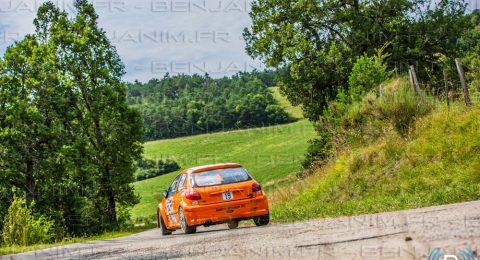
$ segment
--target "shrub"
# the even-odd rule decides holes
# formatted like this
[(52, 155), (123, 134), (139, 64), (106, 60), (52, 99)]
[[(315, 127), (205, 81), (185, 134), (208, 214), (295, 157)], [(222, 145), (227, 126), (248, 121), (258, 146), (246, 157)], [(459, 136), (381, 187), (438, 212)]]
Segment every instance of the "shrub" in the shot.
[(9, 209), (4, 221), (4, 225), (2, 234), (2, 238), (5, 245), (19, 245), (24, 246), (41, 243), (50, 243), (54, 236), (53, 225), (53, 221), (46, 220), (42, 215), (38, 218), (34, 218), (30, 209), (24, 207), (25, 201), (15, 197)]
[(413, 91), (411, 86), (405, 78), (398, 78), (388, 82), (380, 88), (371, 90), (367, 93), (357, 100), (351, 99), (347, 92), (340, 92), (336, 100), (329, 102), (328, 107), (324, 112), (318, 124), (316, 125), (317, 131), (322, 138), (312, 141), (309, 148), (303, 163), (303, 168), (314, 167), (319, 164), (314, 161), (324, 161), (330, 155), (340, 154), (344, 151), (357, 147), (360, 147), (374, 143), (379, 139), (390, 133), (397, 133), (404, 137), (409, 133), (411, 127), (417, 119), (430, 113), (434, 107), (434, 98), (427, 96), (421, 98)]
[[(1, 235), (1, 231), (3, 228), (3, 221), (6, 215), (7, 215), (8, 209), (10, 205), (10, 201), (13, 195), (11, 194), (11, 190), (8, 188), (2, 185), (0, 185), (0, 245), (2, 242)], [(0, 161), (0, 168), (2, 166)]]
[(118, 216), (118, 221), (120, 229), (121, 230), (125, 230), (130, 229), (134, 227), (134, 224), (131, 215), (131, 207), (127, 206), (120, 205), (118, 208), (117, 214)]
[(339, 127), (347, 137), (343, 138), (350, 144), (355, 143), (368, 144), (385, 134), (386, 129), (393, 127), (401, 136), (406, 136), (415, 120), (426, 115), (432, 111), (434, 102), (431, 97), (424, 97), (423, 99), (417, 95), (407, 81), (403, 79), (399, 79), (392, 81), (388, 86), (392, 89), (382, 88), (380, 92), (372, 91), (363, 97), (361, 101), (355, 102), (349, 106), (348, 110), (338, 116)]
[(294, 121), (284, 109), (280, 106), (275, 104), (275, 105), (269, 104), (271, 105), (267, 105), (266, 110), (265, 110), (268, 115), (268, 121), (272, 124), (276, 124)]
[(300, 177), (304, 177), (312, 172), (309, 170), (315, 167), (311, 167), (315, 164), (313, 163), (320, 163), (325, 161), (329, 158), (332, 153), (332, 147), (330, 138), (326, 136), (318, 138), (309, 141), (309, 145), (307, 149), (307, 153), (305, 155), (302, 165), (303, 170), (296, 176)]
[(363, 95), (376, 87), (387, 79), (386, 65), (382, 64), (381, 59), (376, 59), (372, 57), (363, 56), (358, 59), (354, 65), (351, 73), (349, 77), (349, 93), (350, 97), (353, 101), (357, 100), (363, 96)]
[(136, 180), (139, 181), (159, 176), (168, 173), (176, 171), (180, 169), (180, 167), (176, 161), (169, 159), (163, 160), (159, 160), (157, 164), (152, 160), (144, 160), (146, 159), (139, 161), (139, 167), (141, 164), (144, 168), (140, 167), (140, 171), (137, 173)]
[(137, 217), (132, 221), (136, 224), (134, 225), (151, 225), (155, 223), (156, 226), (157, 218), (156, 214), (150, 214), (152, 215), (144, 216), (139, 216)]
[(180, 167), (176, 161), (169, 159), (164, 160), (166, 161), (160, 160), (158, 162), (158, 170), (160, 174), (170, 173), (171, 172), (176, 171), (180, 169)]
[(142, 159), (138, 161), (137, 166), (142, 169), (152, 169), (156, 168), (156, 164), (155, 161), (147, 159)]
[(412, 89), (408, 84), (401, 84), (395, 92), (382, 95), (378, 100), (376, 107), (381, 118), (389, 121), (399, 134), (405, 136), (409, 131), (411, 126), (417, 118), (427, 115), (433, 108), (432, 101), (427, 97), (423, 99), (416, 95)]
[(139, 181), (155, 177), (162, 175), (158, 172), (158, 169), (143, 169), (137, 174), (136, 179), (138, 181)]

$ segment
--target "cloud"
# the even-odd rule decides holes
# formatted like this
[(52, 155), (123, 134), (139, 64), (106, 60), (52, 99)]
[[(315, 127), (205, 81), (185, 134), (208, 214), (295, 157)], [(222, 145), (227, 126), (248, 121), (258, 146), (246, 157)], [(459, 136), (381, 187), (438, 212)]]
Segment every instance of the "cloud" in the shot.
[[(174, 74), (182, 73), (189, 74), (202, 74), (206, 72), (215, 77), (220, 77), (233, 74), (240, 70), (257, 68), (261, 68), (261, 62), (252, 60), (245, 52), (245, 44), (242, 37), (243, 29), (251, 24), (248, 14), (251, 0), (89, 0), (94, 5), (99, 16), (99, 25), (105, 30), (126, 66), (127, 72), (123, 79), (130, 81), (137, 79), (141, 81), (146, 81), (153, 77), (160, 78), (167, 72)], [(0, 2), (0, 55), (4, 52), (7, 46), (34, 31), (33, 21), (36, 9), (45, 1), (35, 0), (6, 0)], [(55, 0), (55, 4), (71, 13), (73, 9), (73, 0)]]

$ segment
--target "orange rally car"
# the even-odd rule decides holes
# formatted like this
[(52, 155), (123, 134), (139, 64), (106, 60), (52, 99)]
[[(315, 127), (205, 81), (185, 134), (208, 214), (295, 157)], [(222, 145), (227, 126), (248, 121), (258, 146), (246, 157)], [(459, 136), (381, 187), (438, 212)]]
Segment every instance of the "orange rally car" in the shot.
[(269, 221), (269, 211), (267, 198), (261, 187), (240, 164), (232, 163), (217, 164), (201, 166), (181, 171), (173, 181), (168, 190), (164, 192), (163, 197), (157, 208), (157, 225), (161, 230), (163, 235), (167, 235), (180, 228), (187, 234), (196, 233), (196, 227), (201, 225), (206, 226), (223, 223), (227, 223), (230, 229), (237, 228), (240, 220), (253, 219), (257, 226), (267, 225)]

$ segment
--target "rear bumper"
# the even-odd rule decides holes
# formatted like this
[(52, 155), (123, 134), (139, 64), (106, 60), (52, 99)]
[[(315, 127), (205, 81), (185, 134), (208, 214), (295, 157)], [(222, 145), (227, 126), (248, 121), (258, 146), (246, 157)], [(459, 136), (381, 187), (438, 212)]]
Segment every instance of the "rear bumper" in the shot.
[(188, 206), (184, 207), (184, 212), (188, 225), (192, 226), (197, 225), (202, 225), (208, 223), (214, 223), (227, 221), (233, 219), (247, 219), (268, 214), (269, 212), (267, 199), (265, 195), (261, 195), (253, 198), (235, 201), (218, 203), (206, 205), (202, 205)]

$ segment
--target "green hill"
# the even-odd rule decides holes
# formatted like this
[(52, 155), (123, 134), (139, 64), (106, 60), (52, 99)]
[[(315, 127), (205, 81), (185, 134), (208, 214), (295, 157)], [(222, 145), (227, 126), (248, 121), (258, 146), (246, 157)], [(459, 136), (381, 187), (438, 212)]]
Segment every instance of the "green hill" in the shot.
[[(149, 142), (144, 145), (146, 158), (155, 160), (169, 158), (176, 160), (184, 168), (206, 164), (225, 162), (236, 162), (244, 165), (257, 180), (263, 185), (270, 186), (274, 183), (280, 185), (290, 181), (289, 175), (299, 170), (301, 161), (308, 145), (307, 141), (315, 136), (313, 126), (307, 120), (302, 120), (295, 123), (261, 128), (206, 134), (181, 138)], [(146, 217), (154, 214), (155, 206), (158, 202), (162, 192), (166, 190), (176, 173), (165, 175), (143, 181), (133, 184), (142, 201), (132, 209), (132, 217)]]

